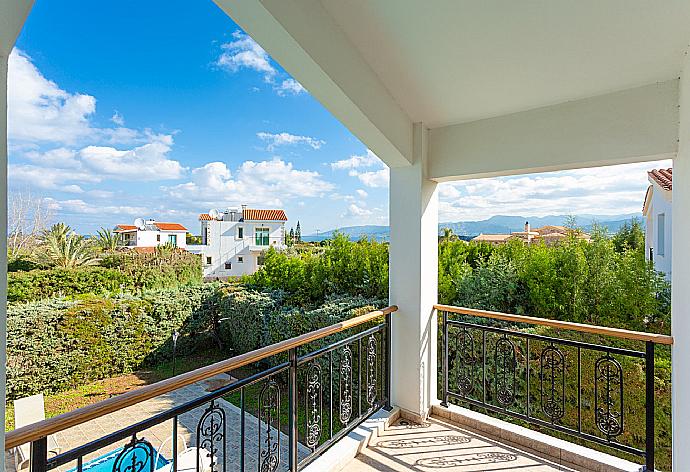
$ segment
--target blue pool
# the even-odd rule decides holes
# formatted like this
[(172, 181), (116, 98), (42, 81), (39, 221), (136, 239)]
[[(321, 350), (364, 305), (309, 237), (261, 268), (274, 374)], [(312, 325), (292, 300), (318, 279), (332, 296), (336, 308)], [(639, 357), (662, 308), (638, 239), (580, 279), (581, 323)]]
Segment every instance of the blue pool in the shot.
[[(122, 452), (123, 448), (119, 448), (117, 449), (97, 458), (91, 460), (83, 464), (83, 472), (113, 472), (113, 467), (118, 455)], [(136, 459), (144, 459), (144, 452), (140, 449), (134, 449), (126, 453), (122, 463), (125, 464), (131, 464), (132, 458), (132, 454), (136, 454)], [(154, 471), (170, 463), (170, 462), (161, 455), (158, 455), (158, 460), (154, 467)], [(150, 464), (147, 462), (156, 459), (147, 457), (146, 462), (141, 469), (143, 471), (149, 471)], [(76, 467), (67, 471), (70, 472), (76, 472)]]

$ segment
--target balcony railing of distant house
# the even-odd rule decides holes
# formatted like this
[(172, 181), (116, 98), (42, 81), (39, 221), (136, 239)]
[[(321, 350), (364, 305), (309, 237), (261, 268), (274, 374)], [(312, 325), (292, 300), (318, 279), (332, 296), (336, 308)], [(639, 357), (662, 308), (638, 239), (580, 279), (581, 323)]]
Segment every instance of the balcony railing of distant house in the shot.
[[(664, 335), (638, 332), (436, 304), (435, 309), (442, 314), (441, 324), (443, 374), (442, 406), (448, 407), (449, 401), (478, 408), (487, 412), (503, 415), (644, 458), (645, 470), (653, 471), (655, 459), (655, 418), (654, 362), (656, 345), (672, 345), (674, 338)], [(641, 423), (642, 417), (628, 418), (625, 411), (627, 394), (639, 394), (643, 387), (637, 386), (638, 392), (626, 392), (626, 381), (642, 374), (644, 378), (644, 395), (635, 395), (644, 398), (645, 447), (637, 447), (621, 440), (631, 423)], [(514, 329), (526, 325), (539, 325), (566, 333), (580, 333), (576, 336), (553, 337)], [(635, 341), (646, 344), (644, 351), (628, 349), (630, 343), (622, 340)], [(582, 342), (584, 332), (597, 342)], [(500, 325), (497, 320), (512, 324), (510, 329)], [(598, 343), (602, 338), (607, 340), (606, 345)]]
[[(375, 311), (128, 392), (112, 398), (5, 433), (5, 449), (9, 450), (31, 443), (30, 462), (31, 472), (43, 472), (76, 463), (75, 472), (83, 472), (85, 464), (84, 458), (106, 448), (119, 451), (112, 467), (112, 472), (153, 472), (158, 469), (158, 452), (147, 435), (149, 429), (170, 421), (171, 462), (165, 470), (172, 472), (180, 470), (177, 458), (180, 416), (194, 410), (195, 431), (188, 432), (196, 441), (196, 472), (244, 470), (275, 471), (282, 462), (291, 471), (300, 470), (379, 409), (390, 406), (390, 370), (391, 314), (398, 310), (392, 306)], [(269, 359), (274, 361), (252, 375), (165, 410), (137, 423), (51, 457), (48, 453), (48, 436), (122, 410), (127, 407), (173, 392), (200, 381), (250, 365), (255, 365)], [(239, 424), (231, 424), (224, 398), (233, 393), (239, 396)], [(246, 439), (255, 436), (256, 451), (245, 450)], [(288, 441), (287, 458), (281, 456), (281, 444)], [(238, 452), (237, 463), (228, 464), (229, 454)], [(250, 404), (258, 417), (249, 423)], [(359, 326), (359, 332), (349, 335), (343, 331)], [(340, 339), (328, 342), (325, 338), (335, 335)]]

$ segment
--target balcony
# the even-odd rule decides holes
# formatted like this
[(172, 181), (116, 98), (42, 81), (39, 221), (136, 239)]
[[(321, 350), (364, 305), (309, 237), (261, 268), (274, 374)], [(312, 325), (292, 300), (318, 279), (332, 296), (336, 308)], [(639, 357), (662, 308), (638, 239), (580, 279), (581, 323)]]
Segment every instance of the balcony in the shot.
[[(422, 470), (440, 468), (451, 470), (506, 470), (639, 470), (654, 470), (654, 352), (672, 344), (672, 337), (447, 306), (437, 305), (439, 327), (440, 399), (433, 402), (429, 417), (421, 418), (391, 402), (394, 390), (406, 388), (393, 384), (393, 371), (410, 369), (391, 358), (397, 306), (367, 314), (210, 365), (5, 434), (6, 450), (15, 455), (18, 447), (29, 442), (31, 472), (54, 470), (87, 471), (105, 462), (113, 472), (189, 470), (204, 471), (343, 470)], [(261, 362), (262, 370), (238, 381), (226, 375), (237, 368)], [(644, 391), (629, 392), (628, 376), (644, 375)], [(644, 440), (626, 433), (632, 423), (645, 422)], [(564, 336), (545, 336), (523, 328), (539, 326), (556, 330)], [(49, 455), (48, 435), (69, 448)], [(627, 461), (583, 446), (626, 453), (634, 461)], [(643, 343), (643, 351), (617, 347), (620, 341)], [(628, 418), (630, 400), (641, 409), (638, 418)], [(610, 342), (583, 342), (582, 336), (595, 336)], [(491, 416), (517, 420), (524, 426), (510, 424)], [(560, 434), (561, 439), (549, 437), (548, 433)], [(570, 437), (581, 446), (564, 441)], [(540, 433), (524, 427), (538, 427)]]

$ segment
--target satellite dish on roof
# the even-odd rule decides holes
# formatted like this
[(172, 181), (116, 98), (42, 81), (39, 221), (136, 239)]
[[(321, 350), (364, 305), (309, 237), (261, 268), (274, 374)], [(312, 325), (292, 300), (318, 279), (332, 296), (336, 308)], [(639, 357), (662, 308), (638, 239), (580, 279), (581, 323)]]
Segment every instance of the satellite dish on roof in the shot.
[(211, 209), (209, 212), (209, 216), (213, 219), (218, 220), (220, 215), (220, 212), (216, 209)]
[(145, 229), (145, 222), (143, 218), (136, 218), (134, 222), (134, 224), (137, 228), (141, 230)]

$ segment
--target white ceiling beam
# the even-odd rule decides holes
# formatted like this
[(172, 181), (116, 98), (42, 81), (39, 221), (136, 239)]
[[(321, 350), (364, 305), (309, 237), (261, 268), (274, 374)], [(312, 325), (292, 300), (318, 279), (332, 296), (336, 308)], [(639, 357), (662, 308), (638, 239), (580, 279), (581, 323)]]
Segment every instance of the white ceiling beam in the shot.
[(674, 157), (678, 147), (678, 120), (679, 80), (669, 81), (498, 117), (438, 128), (429, 130), (429, 178), (440, 182), (452, 180), (490, 177), (628, 163)]
[(0, 57), (8, 57), (31, 9), (35, 0), (14, 0), (10, 1), (0, 1)]
[(315, 0), (215, 0), (215, 2), (318, 100), (354, 134), (389, 166), (395, 167), (412, 164), (412, 122), (373, 71), (319, 2)]

